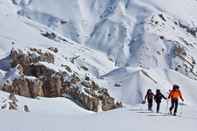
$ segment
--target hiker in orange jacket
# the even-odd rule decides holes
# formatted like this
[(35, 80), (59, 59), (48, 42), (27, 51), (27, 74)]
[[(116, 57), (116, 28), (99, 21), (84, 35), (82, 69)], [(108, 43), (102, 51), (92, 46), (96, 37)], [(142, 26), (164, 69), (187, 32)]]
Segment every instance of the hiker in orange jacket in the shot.
[(173, 89), (171, 90), (169, 95), (168, 98), (169, 99), (171, 99), (171, 106), (169, 110), (170, 110), (170, 114), (172, 114), (172, 110), (174, 109), (173, 115), (177, 116), (176, 115), (178, 107), (178, 104), (179, 98), (183, 101), (185, 100), (183, 99), (181, 91), (179, 90), (179, 86), (177, 85), (173, 85)]

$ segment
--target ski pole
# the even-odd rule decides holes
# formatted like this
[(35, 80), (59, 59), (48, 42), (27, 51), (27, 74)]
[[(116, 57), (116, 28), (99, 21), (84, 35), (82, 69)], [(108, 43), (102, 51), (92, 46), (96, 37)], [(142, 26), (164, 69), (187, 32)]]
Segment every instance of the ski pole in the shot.
[(180, 104), (181, 108), (180, 106), (180, 115), (184, 114), (183, 113), (183, 107), (184, 103), (182, 101)]
[(167, 99), (166, 104), (166, 113), (168, 113), (169, 103), (169, 99)]
[[(167, 101), (166, 109), (166, 113), (169, 114), (169, 100), (170, 100), (167, 96), (167, 100), (166, 103)], [(170, 89), (167, 93), (167, 95), (168, 97), (171, 91)]]

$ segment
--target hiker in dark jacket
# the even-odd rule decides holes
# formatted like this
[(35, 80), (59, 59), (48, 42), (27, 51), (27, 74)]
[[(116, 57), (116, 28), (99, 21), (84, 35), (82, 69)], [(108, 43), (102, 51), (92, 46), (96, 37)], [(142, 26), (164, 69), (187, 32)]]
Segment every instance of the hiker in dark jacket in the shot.
[(156, 93), (154, 97), (154, 99), (157, 105), (156, 110), (157, 113), (159, 113), (160, 108), (160, 104), (163, 98), (164, 99), (166, 100), (167, 98), (161, 93), (159, 89), (158, 90), (157, 88)]
[(145, 100), (144, 101), (145, 103), (147, 99), (148, 105), (148, 110), (151, 111), (152, 111), (153, 102), (154, 94), (153, 94), (151, 89), (148, 89), (146, 95), (145, 96)]

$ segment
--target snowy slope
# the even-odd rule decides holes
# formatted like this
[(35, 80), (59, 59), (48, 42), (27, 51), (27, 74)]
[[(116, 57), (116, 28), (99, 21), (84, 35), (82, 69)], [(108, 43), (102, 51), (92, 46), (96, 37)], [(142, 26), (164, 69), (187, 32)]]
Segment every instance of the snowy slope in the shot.
[[(77, 63), (81, 64), (86, 65), (92, 68), (92, 73), (97, 74), (101, 73), (102, 74), (107, 72), (111, 70), (114, 66), (112, 62), (108, 59), (106, 55), (102, 53), (77, 44), (71, 40), (70, 40), (66, 38), (66, 42), (56, 41), (51, 40), (42, 36), (41, 33), (44, 32), (51, 32), (51, 30), (44, 26), (40, 25), (39, 24), (28, 20), (28, 19), (18, 16), (15, 11), (15, 7), (12, 7), (12, 3), (5, 2), (1, 2), (1, 6), (5, 7), (10, 6), (9, 8), (14, 10), (10, 10), (5, 13), (2, 10), (0, 17), (0, 25), (2, 25), (2, 27), (0, 33), (0, 40), (1, 44), (0, 49), (0, 58), (4, 58), (5, 56), (9, 54), (10, 50), (14, 47), (15, 48), (23, 49), (28, 48), (38, 48), (45, 49), (50, 47), (54, 47), (58, 48), (58, 52), (56, 61), (56, 65), (59, 65), (65, 63), (71, 64), (66, 61), (64, 57), (69, 58), (80, 56)], [(96, 57), (100, 55), (103, 59), (102, 60)], [(72, 66), (74, 65), (69, 65)]]
[[(17, 103), (18, 107), (17, 112), (24, 112), (23, 106), (26, 105), (28, 106), (30, 111), (32, 114), (55, 115), (76, 115), (87, 114), (91, 114), (91, 112), (89, 112), (82, 108), (77, 105), (70, 100), (63, 98), (45, 98), (39, 97), (36, 99), (31, 99), (19, 96), (17, 96), (16, 99), (17, 99)], [(7, 99), (9, 98), (9, 94), (1, 91), (0, 94), (0, 106), (2, 106), (11, 100)], [(1, 109), (2, 112), (7, 112), (7, 110), (5, 109)]]
[[(69, 100), (64, 98), (43, 98), (33, 99), (17, 96), (19, 108), (17, 111), (10, 111), (6, 109), (0, 109), (0, 129), (4, 131), (27, 131), (41, 131), (45, 130), (49, 131), (74, 130), (72, 131), (97, 130), (129, 131), (131, 130), (138, 131), (162, 129), (160, 131), (169, 130), (176, 130), (178, 125), (180, 131), (194, 131), (196, 127), (197, 105), (197, 71), (196, 73), (197, 49), (197, 31), (196, 27), (197, 23), (197, 2), (193, 0), (120, 0), (60, 0), (56, 1), (52, 0), (0, 0), (0, 85), (4, 82), (8, 62), (6, 58), (9, 54), (12, 48), (18, 48), (26, 52), (30, 48), (36, 48), (46, 50), (50, 47), (55, 47), (59, 50), (55, 57), (55, 64), (50, 64), (45, 62), (41, 63), (52, 69), (59, 71), (66, 71), (61, 67), (62, 63), (67, 65), (83, 79), (87, 75), (97, 82), (102, 87), (109, 89), (111, 95), (124, 103), (124, 108), (113, 111), (98, 113), (88, 112)], [(161, 108), (161, 114), (151, 113), (146, 111), (146, 105), (139, 105), (143, 99), (146, 91), (149, 87), (154, 90), (158, 88), (167, 96), (169, 90), (173, 84), (179, 84), (186, 102), (184, 106), (179, 106), (178, 117), (171, 117), (166, 114), (170, 105), (163, 101)], [(0, 91), (0, 105), (2, 106), (5, 102), (9, 102), (7, 93)], [(57, 37), (53, 40), (42, 35), (47, 32), (53, 32)], [(23, 105), (28, 105), (30, 112), (26, 114), (23, 110)], [(179, 47), (185, 51), (177, 55), (176, 51)], [(79, 58), (73, 63), (69, 60), (76, 57)], [(82, 66), (87, 67), (89, 70), (82, 70)]]
[[(172, 70), (160, 70), (162, 69), (147, 70), (140, 68), (134, 69), (136, 68), (122, 68), (113, 71), (103, 76), (103, 77), (107, 82), (108, 80), (108, 86), (105, 87), (110, 87), (111, 93), (122, 101), (123, 101), (128, 104), (136, 104), (141, 102), (144, 98), (146, 91), (146, 90), (150, 88), (154, 90), (159, 89), (167, 96), (169, 92), (168, 91), (172, 88), (171, 85), (176, 84), (181, 85), (181, 89), (183, 93), (183, 95), (186, 101), (185, 102), (190, 105), (197, 105), (197, 98), (196, 94), (197, 90), (196, 85), (197, 84), (195, 80), (188, 79), (188, 78)], [(118, 88), (116, 84), (120, 85)]]
[[(106, 131), (110, 130), (114, 131), (118, 131), (122, 130), (127, 131), (133, 130), (134, 131), (139, 131), (139, 130), (143, 131), (147, 130), (149, 131), (154, 130), (158, 130), (163, 131), (167, 130), (171, 131), (176, 130), (184, 131), (186, 130), (190, 131), (194, 131), (196, 127), (196, 119), (197, 111), (193, 110), (184, 109), (185, 114), (182, 115), (182, 117), (175, 117), (167, 116), (164, 114), (157, 114), (144, 112), (144, 110), (137, 107), (138, 108), (133, 108), (125, 110), (124, 109), (105, 113), (101, 113), (81, 116), (76, 116), (52, 115), (50, 116), (34, 114), (30, 113), (0, 112), (0, 115), (5, 119), (0, 119), (0, 122), (4, 124), (1, 125), (1, 129), (5, 131), (15, 130), (26, 131), (26, 130), (31, 131), (44, 131), (42, 130), (52, 131), (57, 130), (55, 131), (69, 130), (76, 131), (93, 130), (98, 131), (102, 130)], [(11, 125), (10, 123), (15, 123)], [(31, 118), (31, 120), (28, 119)]]

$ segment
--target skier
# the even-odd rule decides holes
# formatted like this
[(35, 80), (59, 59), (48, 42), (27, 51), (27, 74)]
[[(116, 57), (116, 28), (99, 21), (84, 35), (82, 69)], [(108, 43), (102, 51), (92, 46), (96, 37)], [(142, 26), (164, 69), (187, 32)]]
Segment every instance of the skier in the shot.
[(171, 99), (171, 106), (169, 110), (171, 115), (172, 115), (172, 110), (174, 109), (173, 115), (176, 116), (177, 111), (178, 107), (178, 104), (179, 98), (183, 101), (185, 100), (183, 99), (181, 91), (179, 90), (179, 86), (177, 85), (173, 85), (173, 88), (170, 93), (168, 97), (168, 99)]
[(161, 93), (159, 89), (158, 90), (157, 88), (156, 93), (154, 97), (154, 99), (157, 105), (156, 110), (157, 113), (159, 113), (160, 108), (160, 104), (163, 98), (164, 99), (166, 100), (167, 98)]
[(154, 94), (153, 94), (151, 89), (148, 89), (146, 94), (145, 97), (144, 103), (145, 103), (147, 99), (148, 105), (148, 110), (151, 111), (152, 111), (153, 102)]

